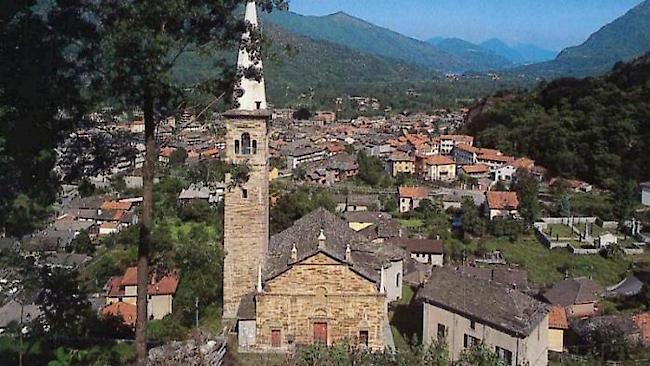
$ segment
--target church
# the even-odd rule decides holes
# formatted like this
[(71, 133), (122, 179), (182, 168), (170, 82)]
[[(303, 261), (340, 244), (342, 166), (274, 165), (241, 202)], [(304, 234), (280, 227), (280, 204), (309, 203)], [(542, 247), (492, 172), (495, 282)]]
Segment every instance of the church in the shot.
[[(242, 75), (238, 84), (239, 90), (234, 93), (234, 108), (223, 114), (226, 120), (227, 160), (236, 166), (247, 165), (248, 178), (243, 181), (227, 175), (229, 189), (225, 192), (224, 241), (223, 317), (231, 323), (238, 334), (240, 352), (290, 352), (295, 346), (319, 343), (330, 345), (343, 341), (377, 350), (393, 345), (391, 331), (388, 322), (388, 303), (401, 297), (404, 261), (407, 255), (402, 249), (386, 244), (376, 244), (351, 229), (345, 221), (325, 209), (319, 209), (298, 220), (287, 230), (269, 237), (269, 185), (268, 127), (271, 114), (267, 107), (263, 73), (261, 78), (249, 79)], [(238, 70), (255, 68), (262, 72), (262, 62), (251, 55), (246, 47), (240, 47), (237, 64)], [(245, 19), (250, 28), (258, 27), (256, 3), (250, 0), (246, 5)], [(250, 40), (250, 33), (244, 33), (242, 43)]]

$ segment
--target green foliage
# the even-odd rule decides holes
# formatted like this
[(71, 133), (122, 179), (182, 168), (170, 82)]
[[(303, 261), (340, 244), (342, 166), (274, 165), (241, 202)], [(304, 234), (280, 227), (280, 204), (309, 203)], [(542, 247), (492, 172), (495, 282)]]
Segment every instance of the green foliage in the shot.
[(183, 165), (184, 164), (186, 160), (188, 155), (186, 150), (182, 148), (176, 148), (178, 149), (174, 150), (170, 156), (169, 160), (169, 164), (173, 166)]
[(182, 220), (188, 222), (216, 222), (223, 219), (223, 216), (219, 213), (223, 211), (223, 205), (221, 202), (219, 207), (212, 207), (206, 200), (194, 200), (178, 207), (178, 217)]
[(87, 197), (92, 196), (95, 192), (95, 187), (87, 178), (83, 178), (80, 182), (78, 186), (78, 190), (81, 197)]
[(71, 242), (71, 246), (76, 253), (80, 253), (89, 255), (93, 255), (95, 251), (95, 246), (91, 240), (86, 230), (82, 230)]
[(54, 169), (57, 157), (54, 149), (79, 118), (86, 104), (80, 93), (85, 63), (77, 57), (86, 51), (87, 37), (92, 37), (93, 33), (86, 18), (64, 6), (60, 6), (61, 2), (51, 2), (48, 8), (36, 7), (40, 2), (33, 0), (20, 0), (3, 3), (0, 15), (0, 79), (3, 83), (0, 92), (0, 183), (3, 188), (0, 194), (0, 229), (6, 229), (8, 235), (22, 235), (30, 232), (50, 214), (47, 209), (55, 200), (59, 185), (59, 179)]
[(188, 328), (183, 326), (180, 322), (176, 321), (173, 316), (168, 316), (160, 320), (152, 320), (147, 323), (147, 337), (152, 340), (166, 342), (183, 339), (189, 330)]
[(480, 343), (479, 345), (473, 347), (462, 352), (459, 362), (459, 365), (466, 366), (506, 366), (506, 363), (500, 360), (497, 355), (484, 344)]
[(467, 233), (473, 236), (480, 237), (484, 236), (487, 230), (487, 226), (486, 219), (482, 217), (479, 213), (477, 208), (471, 198), (464, 198), (461, 204), (461, 214), (463, 226), (463, 232)]
[(42, 317), (44, 322), (50, 328), (48, 333), (55, 336), (74, 337), (79, 337), (85, 334), (85, 322), (89, 312), (91, 312), (90, 304), (84, 291), (79, 287), (78, 278), (78, 272), (56, 267), (50, 268), (45, 267), (41, 269), (39, 279), (43, 290), (37, 302), (42, 312)]
[(519, 202), (519, 212), (528, 227), (532, 227), (534, 223), (539, 217), (541, 210), (538, 198), (539, 190), (539, 184), (536, 178), (526, 170), (520, 169), (517, 173), (517, 179), (513, 187), (513, 189), (517, 194)]
[[(492, 146), (514, 155), (531, 157), (539, 164), (548, 168), (551, 174), (567, 177), (576, 177), (606, 188), (615, 189), (623, 182), (630, 180), (638, 182), (650, 180), (650, 171), (646, 168), (650, 163), (650, 127), (647, 117), (650, 106), (648, 102), (650, 73), (644, 71), (650, 69), (648, 56), (627, 67), (622, 67), (605, 77), (594, 79), (560, 79), (540, 86), (532, 92), (521, 93), (491, 99), (488, 107), (467, 125), (468, 132), (477, 137), (477, 142), (482, 146)], [(629, 84), (630, 75), (638, 75), (643, 78)]]
[(489, 230), (492, 235), (496, 237), (507, 237), (511, 242), (515, 242), (524, 232), (524, 227), (520, 221), (512, 219), (506, 218), (495, 218), (489, 222)]
[(314, 210), (320, 207), (333, 211), (335, 207), (334, 199), (332, 195), (324, 189), (316, 187), (301, 187), (281, 196), (276, 205), (271, 210), (271, 220), (270, 224), (272, 233), (277, 233), (289, 227), (297, 220)]
[(392, 185), (393, 183), (392, 179), (384, 169), (384, 163), (379, 159), (375, 157), (369, 156), (367, 154), (364, 150), (360, 150), (357, 156), (357, 161), (359, 168), (358, 179), (367, 184), (374, 187), (387, 187)]

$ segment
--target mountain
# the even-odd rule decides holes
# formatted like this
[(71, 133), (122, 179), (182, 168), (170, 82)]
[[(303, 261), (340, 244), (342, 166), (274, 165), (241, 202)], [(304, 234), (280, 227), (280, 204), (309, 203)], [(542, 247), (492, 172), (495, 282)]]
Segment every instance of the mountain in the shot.
[(556, 76), (563, 75), (584, 76), (601, 74), (606, 72), (615, 64), (620, 61), (627, 61), (644, 54), (650, 50), (650, 0), (646, 0), (632, 9), (622, 16), (593, 33), (583, 44), (563, 50), (555, 60), (519, 69), (518, 73), (533, 74), (545, 76)]
[[(329, 102), (347, 93), (352, 94), (369, 95), (378, 90), (393, 89), (394, 93), (405, 93), (410, 86), (404, 83), (420, 83), (443, 77), (431, 69), (397, 60), (370, 54), (329, 42), (316, 40), (290, 32), (271, 23), (265, 23), (263, 33), (272, 41), (264, 62), (267, 91), (271, 102), (276, 105), (285, 105), (293, 103), (302, 95), (309, 94), (312, 89), (317, 91), (319, 97)], [(191, 85), (219, 74), (219, 69), (214, 66), (214, 59), (218, 58), (218, 54), (207, 55), (191, 52), (182, 55), (175, 70), (175, 79), (181, 83)], [(225, 65), (235, 64), (235, 54), (229, 55)]]
[(512, 63), (521, 65), (525, 64), (543, 62), (551, 60), (556, 57), (556, 52), (548, 50), (532, 44), (517, 44), (511, 47), (503, 41), (497, 38), (493, 38), (480, 44), (480, 46), (493, 52), (511, 61)]
[(326, 41), (344, 46), (366, 53), (416, 64), (425, 67), (441, 71), (465, 71), (477, 66), (474, 60), (469, 61), (441, 49), (434, 45), (405, 36), (393, 31), (375, 25), (341, 12), (325, 16), (305, 16), (285, 11), (276, 11), (269, 14), (262, 14), (263, 22), (272, 23), (290, 32), (318, 40)]
[(502, 56), (490, 50), (470, 42), (457, 38), (445, 38), (438, 37), (427, 40), (427, 42), (446, 52), (459, 57), (467, 62), (472, 71), (485, 71), (502, 69), (513, 66), (513, 62)]
[(604, 76), (580, 79), (564, 77), (541, 85), (534, 90), (514, 93), (502, 93), (486, 99), (473, 108), (466, 126), (466, 132), (474, 136), (478, 145), (494, 147), (517, 156), (528, 156), (555, 174), (567, 177), (576, 177), (600, 186), (615, 190), (630, 179), (640, 182), (650, 180), (650, 126), (648, 122), (650, 73), (650, 53), (629, 63), (618, 63), (612, 71)]

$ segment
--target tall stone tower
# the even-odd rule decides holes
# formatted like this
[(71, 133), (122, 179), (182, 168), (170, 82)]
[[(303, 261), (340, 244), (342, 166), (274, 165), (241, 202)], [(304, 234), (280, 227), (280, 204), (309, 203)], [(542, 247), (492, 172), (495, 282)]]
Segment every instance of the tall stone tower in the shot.
[[(227, 131), (226, 136), (227, 145), (226, 152), (228, 161), (239, 166), (246, 166), (250, 168), (247, 182), (235, 184), (232, 176), (227, 177), (230, 183), (225, 195), (224, 240), (224, 250), (223, 315), (224, 319), (234, 319), (243, 296), (254, 290), (260, 266), (262, 266), (268, 249), (269, 234), (268, 161), (268, 143), (267, 132), (270, 113), (267, 108), (264, 79), (249, 79), (240, 75), (239, 85), (240, 91), (235, 93), (236, 108), (225, 113)], [(262, 70), (262, 62), (250, 54), (247, 47), (240, 47), (237, 66), (239, 70), (253, 67)], [(256, 28), (258, 24), (255, 1), (248, 1), (246, 8), (245, 18), (250, 27)], [(247, 43), (251, 36), (247, 31), (243, 36), (242, 44)]]

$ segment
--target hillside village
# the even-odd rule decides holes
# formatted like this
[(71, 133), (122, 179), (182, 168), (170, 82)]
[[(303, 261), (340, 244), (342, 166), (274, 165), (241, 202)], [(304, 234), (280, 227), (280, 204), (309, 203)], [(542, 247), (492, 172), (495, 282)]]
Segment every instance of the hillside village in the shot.
[[(178, 114), (156, 121), (156, 163), (151, 261), (147, 280), (148, 364), (245, 365), (272, 364), (317, 364), (308, 352), (338, 352), (359, 356), (411, 360), (404, 355), (442, 355), (453, 365), (472, 365), (484, 353), (498, 365), (523, 365), (644, 364), (650, 355), (650, 182), (638, 182), (626, 192), (610, 188), (605, 182), (580, 179), (539, 163), (531, 156), (515, 156), (483, 143), (468, 127), (476, 116), (476, 108), (460, 107), (418, 112), (394, 111), (376, 96), (344, 95), (334, 105), (349, 103), (356, 110), (354, 119), (340, 109), (277, 108), (267, 99), (265, 80), (241, 78), (233, 109), (222, 111), (185, 106)], [(0, 250), (0, 360), (20, 340), (20, 359), (38, 360), (39, 346), (22, 351), (22, 344), (54, 329), (65, 339), (76, 327), (88, 330), (86, 339), (71, 338), (80, 345), (91, 344), (115, 359), (105, 364), (127, 364), (133, 360), (138, 298), (138, 246), (144, 202), (145, 122), (142, 110), (103, 108), (88, 114), (57, 148), (55, 170), (64, 182), (45, 223), (16, 235), (1, 234)], [(237, 64), (241, 68), (260, 66), (243, 46)], [(257, 27), (256, 3), (248, 1), (244, 18)]]

